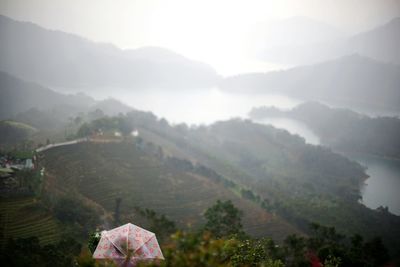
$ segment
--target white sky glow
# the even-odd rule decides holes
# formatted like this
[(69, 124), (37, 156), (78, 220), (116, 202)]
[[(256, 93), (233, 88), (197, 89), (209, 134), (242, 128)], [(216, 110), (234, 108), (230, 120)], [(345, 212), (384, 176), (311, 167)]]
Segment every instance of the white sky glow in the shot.
[(203, 0), (199, 1), (191, 0), (49, 0), (0, 0), (0, 13), (18, 20), (31, 21), (47, 28), (55, 29), (78, 34), (95, 41), (112, 43), (122, 48), (134, 48), (148, 45), (166, 47), (191, 58), (203, 61), (212, 64), (221, 74), (229, 74), (246, 70), (255, 69), (279, 68), (279, 66), (268, 66), (259, 62), (251, 62), (247, 60), (246, 39), (247, 32), (251, 26), (259, 22), (287, 18), (295, 16), (304, 16), (325, 22), (347, 32), (358, 32), (385, 22), (392, 18), (400, 15), (400, 0)]

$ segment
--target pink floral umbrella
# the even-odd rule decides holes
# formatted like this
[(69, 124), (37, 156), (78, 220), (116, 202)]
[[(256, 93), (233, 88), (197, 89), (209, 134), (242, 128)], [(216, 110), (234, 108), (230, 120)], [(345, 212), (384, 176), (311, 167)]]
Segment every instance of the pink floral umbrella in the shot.
[(93, 254), (93, 259), (111, 259), (121, 266), (134, 266), (139, 261), (146, 261), (164, 259), (162, 252), (156, 238), (155, 234), (142, 228), (130, 223), (129, 223), (113, 229), (109, 231), (102, 231), (101, 238)]

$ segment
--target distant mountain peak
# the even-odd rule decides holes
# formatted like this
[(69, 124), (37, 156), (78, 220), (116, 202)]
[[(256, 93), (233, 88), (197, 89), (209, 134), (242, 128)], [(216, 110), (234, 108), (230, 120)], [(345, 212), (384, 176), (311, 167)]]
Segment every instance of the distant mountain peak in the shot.
[(0, 15), (0, 35), (1, 39), (0, 52), (0, 69), (18, 77), (48, 86), (55, 86), (63, 88), (85, 88), (116, 87), (142, 90), (150, 88), (165, 89), (181, 89), (202, 88), (214, 86), (219, 77), (214, 68), (204, 63), (190, 59), (168, 49), (157, 47), (146, 47), (135, 49), (123, 50), (111, 44), (94, 42), (80, 36), (59, 31), (49, 30), (35, 24), (26, 22), (20, 22)]

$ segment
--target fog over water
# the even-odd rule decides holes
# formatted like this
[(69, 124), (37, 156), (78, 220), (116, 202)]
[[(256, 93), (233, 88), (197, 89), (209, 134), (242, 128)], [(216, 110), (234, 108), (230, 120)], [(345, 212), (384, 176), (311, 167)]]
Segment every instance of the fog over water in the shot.
[(285, 118), (267, 118), (265, 119), (255, 121), (262, 124), (264, 124), (271, 125), (277, 128), (285, 129), (286, 130), (292, 134), (295, 134), (300, 136), (304, 138), (307, 144), (308, 143), (314, 145), (319, 145), (320, 143), (320, 138), (302, 122), (293, 119)]
[(111, 96), (136, 109), (153, 112), (156, 116), (165, 118), (171, 123), (175, 124), (184, 122), (190, 125), (195, 124), (210, 124), (216, 121), (229, 119), (235, 117), (240, 117), (245, 118), (250, 110), (256, 106), (265, 105), (288, 109), (298, 105), (301, 101), (287, 96), (275, 94), (252, 95), (248, 94), (231, 94), (216, 88), (192, 90), (190, 92), (180, 91), (172, 92), (168, 90), (144, 90), (130, 91), (126, 89), (111, 88), (103, 91), (99, 90), (94, 93), (88, 93), (97, 99), (105, 99)]

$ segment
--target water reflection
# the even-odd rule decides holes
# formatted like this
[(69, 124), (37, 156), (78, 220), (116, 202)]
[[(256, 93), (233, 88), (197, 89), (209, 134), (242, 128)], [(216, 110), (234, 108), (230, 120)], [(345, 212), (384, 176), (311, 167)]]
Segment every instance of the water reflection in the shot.
[(346, 156), (355, 160), (368, 167), (366, 172), (370, 177), (366, 181), (362, 189), (362, 203), (368, 207), (375, 209), (380, 206), (387, 206), (390, 212), (397, 215), (400, 215), (400, 196), (399, 192), (400, 188), (400, 161), (387, 159), (366, 155), (353, 153), (349, 154), (347, 152)]

